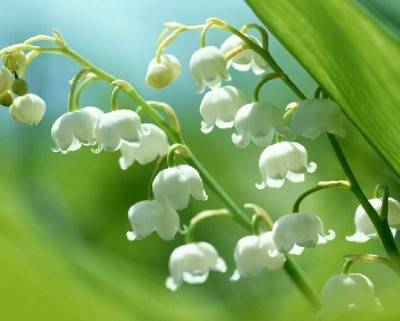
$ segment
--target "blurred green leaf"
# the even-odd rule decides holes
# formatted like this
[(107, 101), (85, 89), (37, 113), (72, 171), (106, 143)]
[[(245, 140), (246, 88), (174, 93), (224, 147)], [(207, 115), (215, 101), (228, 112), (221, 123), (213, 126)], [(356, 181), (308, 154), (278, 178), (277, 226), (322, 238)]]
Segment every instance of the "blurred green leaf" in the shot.
[(398, 89), (400, 82), (400, 65), (398, 61), (400, 54), (400, 44), (388, 30), (354, 1), (321, 0), (247, 0), (248, 4), (267, 27), (308, 71), (329, 93), (341, 106), (348, 117), (395, 171), (399, 176), (400, 170), (400, 133), (398, 129), (398, 121), (400, 117), (400, 97)]

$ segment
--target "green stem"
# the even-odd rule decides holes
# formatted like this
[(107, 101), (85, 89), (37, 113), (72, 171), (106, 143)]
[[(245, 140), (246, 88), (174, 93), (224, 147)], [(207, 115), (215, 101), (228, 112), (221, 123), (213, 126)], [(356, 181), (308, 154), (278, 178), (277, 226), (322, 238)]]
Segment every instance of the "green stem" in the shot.
[(263, 77), (256, 87), (253, 94), (253, 100), (254, 102), (258, 102), (259, 100), (259, 95), (262, 88), (265, 84), (271, 80), (282, 77), (284, 73), (280, 72), (275, 72), (273, 73), (267, 74), (267, 75)]
[(121, 90), (121, 87), (118, 87), (118, 86), (114, 88), (111, 95), (111, 109), (112, 111), (116, 111), (118, 108), (118, 95)]
[(384, 265), (385, 265), (393, 270), (396, 274), (396, 275), (400, 277), (400, 270), (399, 266), (393, 263), (393, 261), (387, 258), (372, 254), (361, 254), (357, 255), (348, 255), (344, 256), (345, 260), (345, 262), (342, 269), (342, 274), (348, 274), (352, 265), (357, 261), (365, 262), (368, 263), (368, 262), (377, 263)]
[(85, 68), (81, 70), (72, 78), (71, 84), (68, 96), (68, 111), (71, 112), (77, 109), (79, 109), (79, 105), (77, 105), (75, 104), (76, 100), (75, 99), (75, 93), (79, 82), (90, 70), (86, 68)]

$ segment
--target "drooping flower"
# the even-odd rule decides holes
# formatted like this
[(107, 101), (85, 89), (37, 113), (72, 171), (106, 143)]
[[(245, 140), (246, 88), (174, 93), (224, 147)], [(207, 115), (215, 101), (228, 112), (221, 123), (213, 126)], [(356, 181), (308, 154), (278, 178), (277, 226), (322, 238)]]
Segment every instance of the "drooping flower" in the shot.
[(258, 146), (266, 146), (271, 143), (273, 136), (275, 132), (284, 132), (285, 128), (282, 118), (282, 114), (280, 110), (271, 104), (264, 102), (254, 102), (243, 106), (242, 106), (236, 114), (234, 122), (236, 133), (232, 134), (232, 142), (239, 148), (244, 148), (249, 144), (251, 140)]
[(209, 46), (198, 49), (192, 56), (190, 62), (190, 70), (196, 87), (199, 92), (203, 92), (206, 85), (212, 89), (220, 86), (222, 80), (226, 80), (230, 78), (227, 69), (227, 64), (223, 55), (219, 49), (213, 46)]
[(180, 76), (181, 72), (181, 66), (178, 60), (175, 56), (168, 54), (160, 56), (160, 62), (157, 62), (157, 58), (153, 58), (149, 63), (146, 75), (146, 82), (148, 86), (158, 89), (161, 89), (167, 86), (176, 80)]
[(139, 139), (139, 132), (141, 123), (139, 115), (134, 111), (126, 109), (120, 109), (106, 113), (102, 116), (97, 124), (95, 132), (98, 145), (96, 152), (100, 152), (102, 150), (111, 151), (115, 151), (119, 149), (123, 142), (134, 143), (138, 143)]
[(234, 253), (234, 259), (237, 267), (231, 278), (231, 281), (237, 281), (241, 277), (251, 277), (256, 275), (264, 269), (272, 270), (272, 271), (281, 269), (283, 267), (285, 260), (285, 256), (277, 250), (272, 237), (272, 232), (265, 232), (258, 236), (252, 235), (243, 237), (237, 242)]
[(170, 208), (162, 206), (161, 204), (154, 200), (144, 200), (146, 201), (141, 201), (131, 206), (128, 212), (128, 216), (133, 229), (133, 231), (127, 232), (127, 237), (130, 241), (143, 239), (153, 232), (155, 231), (159, 236), (161, 238), (167, 241), (174, 239), (176, 234), (179, 229), (179, 217), (177, 212)]
[(350, 274), (336, 275), (330, 278), (324, 286), (321, 295), (322, 308), (319, 312), (319, 316), (324, 320), (335, 321), (350, 317), (354, 320), (358, 320), (361, 315), (365, 317), (371, 317), (371, 314), (375, 314), (383, 311), (382, 306), (378, 298), (375, 297), (374, 290), (374, 286), (371, 280), (364, 275), (359, 273), (348, 273)]
[(136, 161), (142, 165), (149, 163), (156, 159), (158, 156), (162, 156), (168, 154), (169, 145), (167, 136), (162, 129), (155, 125), (146, 123), (141, 125), (141, 128), (139, 134), (139, 144), (123, 142), (120, 147), (121, 155), (119, 162), (121, 169), (125, 170), (131, 166)]
[(51, 129), (51, 136), (54, 142), (55, 146), (53, 149), (54, 152), (58, 152), (65, 153), (78, 150), (80, 149), (82, 145), (88, 146), (92, 146), (96, 144), (95, 129), (97, 123), (104, 113), (96, 107), (89, 106), (75, 111), (65, 113), (56, 119)]
[(290, 181), (296, 183), (303, 182), (305, 179), (305, 172), (311, 173), (315, 172), (317, 165), (313, 162), (308, 163), (308, 156), (305, 147), (296, 142), (290, 142), (284, 141), (266, 147), (262, 153), (259, 160), (259, 168), (262, 178), (262, 182), (256, 185), (257, 189), (262, 189), (266, 187), (278, 188), (282, 187), (286, 178)]
[(188, 165), (179, 165), (177, 166), (165, 169), (159, 172), (153, 181), (152, 186), (155, 199), (165, 206), (170, 207), (176, 210), (181, 210), (187, 207), (189, 203), (190, 195), (191, 195), (198, 200), (206, 201), (208, 197), (204, 189), (202, 180), (196, 169)]
[[(283, 253), (287, 253), (293, 249), (295, 245), (305, 248), (313, 248), (320, 244), (324, 244), (328, 241), (335, 239), (335, 233), (333, 230), (329, 230), (327, 234), (325, 234), (323, 223), (319, 217), (313, 214), (303, 213), (291, 213), (293, 214), (288, 214), (281, 217), (273, 224), (273, 240), (278, 250)], [(301, 254), (299, 252), (292, 254)]]
[(10, 90), (13, 82), (13, 78), (11, 73), (7, 68), (3, 67), (1, 67), (0, 70), (0, 94), (2, 94), (7, 91)]
[[(346, 240), (353, 242), (362, 243), (366, 242), (371, 239), (375, 239), (378, 237), (377, 232), (375, 228), (363, 207), (360, 204), (356, 209), (355, 213), (354, 222), (356, 229), (354, 234), (346, 237)], [(388, 223), (391, 228), (393, 236), (396, 234), (396, 229), (400, 229), (400, 203), (396, 200), (392, 198), (388, 198)], [(382, 200), (378, 198), (368, 200), (376, 212), (380, 214), (382, 205)]]
[(315, 139), (320, 135), (324, 133), (328, 133), (344, 137), (346, 133), (344, 126), (345, 118), (338, 105), (333, 101), (329, 99), (307, 99), (297, 103), (296, 111), (291, 118), (290, 129), (287, 135), (293, 139), (301, 135), (311, 139)]
[[(264, 73), (268, 69), (268, 65), (262, 57), (251, 49), (245, 49), (239, 53), (234, 56), (228, 63), (228, 67), (231, 66), (239, 71), (247, 71), (251, 69), (256, 75), (260, 75)], [(225, 40), (220, 49), (224, 56), (233, 50), (245, 45), (245, 42), (239, 37), (235, 35), (232, 35)], [(259, 45), (261, 45), (260, 41), (255, 37), (251, 35), (247, 35), (248, 37)]]
[(205, 94), (201, 102), (200, 108), (200, 112), (203, 118), (201, 125), (201, 129), (203, 133), (207, 133), (211, 132), (215, 125), (220, 128), (229, 128), (233, 127), (236, 113), (246, 102), (246, 97), (242, 91), (232, 86), (226, 86), (217, 88), (210, 91)]
[(38, 96), (34, 94), (26, 94), (26, 95), (15, 98), (10, 108), (10, 114), (13, 119), (18, 122), (24, 124), (31, 125), (35, 125), (39, 123), (43, 117), (45, 113), (46, 109), (46, 105), (45, 101)]
[(177, 290), (184, 282), (191, 284), (197, 284), (204, 283), (207, 279), (210, 271), (214, 271), (224, 273), (227, 269), (225, 262), (219, 255), (215, 248), (211, 244), (204, 242), (195, 242), (197, 243), (192, 243), (181, 246), (175, 249), (170, 256), (169, 263), (170, 276), (166, 280), (166, 287), (173, 291)]

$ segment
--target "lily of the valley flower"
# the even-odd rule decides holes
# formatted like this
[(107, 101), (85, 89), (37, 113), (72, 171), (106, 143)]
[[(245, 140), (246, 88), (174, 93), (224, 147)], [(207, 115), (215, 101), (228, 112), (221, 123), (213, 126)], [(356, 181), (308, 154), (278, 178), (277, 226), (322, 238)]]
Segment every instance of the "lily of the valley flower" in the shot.
[(71, 151), (75, 151), (81, 148), (82, 145), (91, 146), (96, 144), (95, 132), (96, 124), (104, 113), (96, 107), (85, 107), (75, 111), (65, 113), (56, 119), (51, 129), (51, 136), (54, 142), (55, 146), (53, 149), (54, 152), (59, 152), (66, 153)]
[(243, 237), (237, 242), (234, 253), (234, 258), (237, 267), (231, 278), (231, 281), (237, 281), (241, 277), (251, 277), (256, 275), (264, 269), (272, 270), (272, 271), (281, 269), (283, 267), (285, 260), (285, 256), (279, 252), (274, 243), (272, 235), (272, 232), (267, 232), (257, 236), (253, 235)]
[(12, 84), (13, 82), (13, 78), (11, 73), (7, 68), (3, 67), (1, 67), (0, 70), (0, 94), (1, 94), (11, 89)]
[(220, 86), (222, 80), (226, 80), (230, 78), (227, 69), (227, 64), (223, 55), (219, 49), (213, 46), (208, 46), (198, 49), (192, 56), (190, 62), (190, 69), (194, 81), (198, 91), (203, 92), (206, 86), (212, 88), (216, 88)]
[(301, 144), (294, 142), (281, 142), (268, 146), (262, 153), (259, 160), (259, 168), (262, 178), (262, 182), (256, 185), (257, 188), (262, 189), (268, 186), (274, 188), (278, 188), (282, 187), (286, 178), (290, 181), (296, 183), (303, 182), (305, 179), (305, 172), (312, 173), (318, 168), (314, 162), (308, 163), (308, 157), (306, 149)]
[(154, 231), (159, 235), (159, 237), (167, 241), (174, 239), (175, 236), (179, 228), (179, 218), (178, 214), (175, 210), (163, 206), (154, 200), (145, 200), (132, 205), (128, 212), (128, 216), (133, 229), (133, 231), (127, 232), (127, 238), (132, 241), (136, 239), (140, 240), (146, 237)]
[(234, 122), (236, 132), (232, 136), (233, 143), (239, 148), (244, 148), (249, 144), (251, 140), (258, 146), (266, 146), (271, 143), (273, 136), (275, 132), (284, 132), (284, 123), (282, 119), (282, 114), (278, 108), (266, 102), (254, 102), (243, 106), (242, 106), (236, 114)]
[(359, 273), (349, 273), (351, 274), (337, 275), (330, 278), (324, 286), (321, 295), (322, 309), (318, 312), (322, 320), (336, 321), (344, 318), (352, 317), (353, 320), (359, 319), (360, 315), (370, 318), (371, 314), (375, 314), (382, 311), (382, 306), (378, 298), (375, 297), (374, 290), (374, 286), (371, 280), (364, 275)]
[[(303, 213), (291, 213), (293, 214), (288, 214), (281, 217), (273, 224), (273, 240), (278, 250), (283, 253), (288, 253), (296, 246), (306, 248), (313, 248), (320, 244), (324, 244), (328, 241), (335, 239), (335, 233), (333, 230), (329, 230), (327, 234), (325, 234), (323, 223), (319, 217), (313, 214)], [(300, 251), (292, 254), (300, 254)]]
[(232, 86), (226, 86), (214, 89), (206, 93), (203, 98), (200, 107), (200, 112), (203, 118), (201, 125), (201, 129), (203, 133), (207, 133), (211, 132), (215, 125), (220, 128), (229, 128), (233, 127), (235, 116), (237, 112), (246, 102), (246, 97), (242, 91)]
[(198, 284), (203, 283), (207, 280), (210, 270), (223, 273), (226, 272), (227, 268), (225, 263), (216, 250), (211, 244), (204, 242), (195, 242), (197, 243), (192, 243), (181, 246), (175, 249), (170, 256), (169, 263), (170, 276), (166, 279), (166, 287), (174, 292), (178, 288), (185, 282), (191, 284)]
[(337, 135), (343, 137), (345, 136), (346, 132), (344, 128), (344, 123), (345, 119), (338, 105), (333, 101), (329, 99), (309, 99), (298, 102), (295, 112), (291, 119), (290, 129), (289, 134), (293, 139), (301, 135), (313, 139), (324, 133), (328, 133)]
[(158, 89), (162, 89), (176, 80), (180, 76), (181, 72), (181, 66), (178, 60), (175, 56), (168, 54), (160, 56), (160, 62), (157, 62), (157, 58), (153, 58), (150, 62), (148, 66), (146, 77), (146, 82), (148, 86)]
[(13, 119), (18, 122), (29, 125), (35, 125), (39, 123), (43, 117), (45, 113), (46, 109), (46, 105), (45, 101), (38, 96), (34, 94), (28, 94), (21, 96), (14, 99), (13, 103), (10, 108), (10, 114)]
[[(239, 71), (247, 71), (251, 69), (256, 75), (260, 75), (264, 73), (268, 67), (267, 63), (266, 63), (262, 57), (251, 49), (245, 49), (234, 56), (228, 63), (228, 68), (231, 64), (232, 67)], [(220, 49), (223, 54), (225, 55), (234, 50), (246, 44), (241, 38), (235, 35), (232, 35), (225, 40)], [(262, 43), (255, 37), (251, 35), (247, 35), (248, 37), (259, 45)]]
[[(347, 240), (353, 242), (362, 243), (366, 242), (371, 239), (375, 239), (378, 237), (377, 232), (375, 228), (367, 214), (361, 204), (356, 209), (355, 213), (354, 222), (356, 228), (356, 232), (352, 235), (346, 237)], [(388, 223), (391, 228), (392, 234), (395, 235), (396, 233), (396, 229), (400, 229), (400, 203), (396, 200), (392, 198), (388, 198)], [(376, 198), (368, 200), (377, 213), (381, 213), (382, 201), (383, 200)]]
[(179, 165), (177, 166), (165, 169), (159, 172), (153, 181), (152, 186), (155, 199), (165, 206), (170, 207), (176, 210), (181, 210), (187, 207), (190, 199), (190, 195), (191, 195), (198, 200), (206, 201), (208, 197), (204, 189), (202, 180), (196, 169), (188, 165)]
[(130, 144), (132, 143), (123, 142), (120, 147), (121, 155), (119, 162), (121, 169), (125, 170), (129, 167), (136, 161), (140, 164), (143, 165), (153, 161), (159, 156), (162, 156), (168, 154), (169, 145), (167, 136), (162, 129), (157, 126), (153, 124), (142, 124), (139, 134), (139, 143)]
[(100, 152), (102, 150), (111, 151), (115, 151), (119, 149), (123, 142), (134, 143), (138, 143), (139, 139), (139, 132), (141, 123), (139, 115), (134, 111), (126, 109), (118, 109), (120, 110), (113, 111), (103, 114), (98, 123), (95, 131), (98, 144), (96, 152)]

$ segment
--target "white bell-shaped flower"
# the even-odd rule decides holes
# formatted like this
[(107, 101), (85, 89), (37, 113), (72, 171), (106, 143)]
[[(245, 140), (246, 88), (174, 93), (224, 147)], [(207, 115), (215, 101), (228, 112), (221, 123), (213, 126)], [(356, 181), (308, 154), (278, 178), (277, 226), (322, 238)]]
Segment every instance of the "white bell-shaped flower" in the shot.
[(317, 165), (313, 162), (308, 163), (308, 156), (305, 147), (296, 142), (290, 142), (284, 141), (266, 147), (262, 153), (259, 160), (259, 168), (263, 182), (256, 184), (257, 189), (262, 189), (266, 187), (278, 188), (282, 187), (286, 178), (290, 181), (296, 183), (303, 182), (305, 179), (305, 172), (311, 173), (315, 172)]
[(18, 122), (29, 125), (35, 125), (39, 123), (43, 117), (45, 113), (46, 109), (46, 105), (45, 101), (38, 96), (34, 94), (28, 94), (21, 96), (14, 99), (13, 103), (10, 108), (10, 114), (13, 119)]
[[(251, 69), (256, 75), (260, 75), (264, 73), (268, 69), (268, 65), (262, 57), (251, 49), (245, 49), (234, 56), (228, 63), (228, 67), (231, 66), (239, 71), (247, 71)], [(235, 35), (232, 35), (225, 40), (220, 49), (223, 54), (225, 55), (234, 50), (246, 44), (241, 38)], [(262, 43), (255, 37), (251, 35), (247, 35), (248, 37), (259, 45)]]
[(217, 88), (210, 91), (205, 94), (201, 102), (200, 108), (200, 112), (203, 118), (201, 125), (201, 129), (203, 133), (207, 133), (211, 132), (215, 125), (219, 128), (229, 128), (233, 127), (236, 113), (242, 106), (246, 104), (246, 97), (242, 91), (232, 86), (225, 86), (223, 87)]
[(144, 165), (153, 161), (159, 156), (165, 155), (168, 153), (169, 145), (167, 136), (161, 128), (153, 124), (146, 123), (141, 125), (141, 128), (139, 134), (139, 144), (123, 142), (120, 147), (121, 155), (119, 162), (121, 169), (125, 170), (131, 166), (136, 160), (139, 164)]
[[(321, 220), (317, 215), (305, 213), (291, 213), (293, 214), (288, 214), (281, 217), (273, 224), (273, 240), (278, 250), (283, 253), (288, 253), (296, 246), (306, 248), (313, 248), (320, 244), (324, 244), (328, 241), (335, 239), (335, 232), (330, 229), (326, 235), (323, 224)], [(299, 254), (302, 252), (298, 251), (297, 253), (291, 253), (294, 254)]]
[(11, 73), (7, 68), (3, 67), (1, 67), (0, 70), (0, 94), (1, 94), (11, 89), (11, 88), (13, 81), (13, 77)]
[(254, 103), (247, 104), (241, 107), (236, 114), (234, 122), (236, 133), (232, 134), (232, 142), (239, 148), (244, 148), (249, 144), (251, 140), (258, 146), (266, 146), (271, 143), (275, 132), (283, 132), (285, 129), (284, 123), (282, 117), (282, 112), (277, 107), (265, 102), (252, 102)]
[(143, 239), (153, 232), (155, 231), (159, 236), (161, 238), (167, 241), (174, 239), (176, 234), (179, 229), (179, 217), (176, 211), (170, 208), (162, 206), (161, 204), (154, 200), (145, 200), (137, 203), (129, 208), (128, 215), (133, 231), (127, 232), (127, 237), (130, 241)]
[(344, 127), (345, 118), (338, 105), (333, 101), (329, 99), (307, 99), (297, 103), (296, 111), (291, 118), (289, 136), (293, 139), (301, 135), (311, 139), (315, 139), (320, 135), (324, 133), (329, 133), (343, 137), (346, 135), (346, 131)]
[(204, 242), (195, 242), (197, 243), (192, 243), (181, 246), (175, 249), (170, 256), (169, 263), (170, 276), (166, 280), (166, 287), (174, 292), (178, 288), (185, 282), (191, 284), (197, 284), (204, 283), (207, 279), (210, 271), (214, 271), (224, 273), (227, 269), (225, 262), (219, 255), (215, 248), (211, 244)]
[(149, 63), (146, 75), (146, 82), (148, 86), (158, 89), (162, 89), (176, 80), (180, 76), (181, 72), (181, 66), (178, 60), (175, 56), (168, 54), (160, 56), (160, 62), (157, 62), (157, 58), (153, 58)]
[[(366, 242), (371, 239), (375, 239), (378, 238), (377, 232), (373, 224), (361, 204), (356, 209), (355, 213), (354, 222), (356, 230), (354, 234), (346, 237), (346, 240), (353, 242), (362, 243)], [(395, 235), (396, 233), (396, 229), (400, 229), (400, 203), (396, 200), (392, 198), (388, 198), (388, 223), (391, 228), (392, 234)], [(382, 205), (382, 200), (378, 198), (368, 200), (376, 212), (380, 214)]]
[(134, 143), (138, 143), (139, 139), (139, 134), (141, 123), (139, 115), (134, 111), (126, 109), (118, 109), (120, 110), (113, 111), (103, 114), (96, 126), (96, 135), (98, 146), (95, 152), (99, 152), (102, 150), (111, 151), (115, 151), (119, 149), (123, 142)]
[(81, 148), (82, 145), (88, 146), (92, 146), (96, 144), (95, 132), (96, 124), (104, 113), (96, 107), (89, 106), (75, 111), (65, 113), (56, 119), (51, 129), (51, 136), (54, 142), (55, 146), (53, 149), (54, 152), (59, 152), (66, 153), (71, 151), (75, 151)]
[(231, 281), (237, 281), (241, 277), (251, 277), (256, 275), (264, 269), (272, 270), (273, 271), (281, 269), (285, 262), (285, 256), (279, 252), (274, 243), (272, 235), (272, 232), (266, 232), (258, 236), (252, 235), (243, 237), (237, 242), (234, 253), (234, 259), (237, 267), (231, 278)]
[(152, 187), (155, 199), (165, 206), (170, 207), (176, 210), (180, 210), (184, 209), (188, 206), (191, 194), (196, 200), (206, 201), (208, 197), (204, 189), (202, 180), (196, 169), (188, 165), (180, 165), (165, 169), (159, 172), (152, 183)]
[(203, 92), (206, 85), (212, 89), (220, 86), (222, 80), (226, 80), (230, 78), (227, 69), (227, 64), (225, 60), (224, 56), (219, 49), (213, 46), (208, 46), (198, 49), (192, 56), (190, 62), (190, 70), (196, 87), (199, 92)]
[[(374, 290), (374, 286), (371, 280), (364, 275), (359, 273), (348, 273), (350, 274), (336, 275), (330, 278), (324, 286), (321, 295), (321, 301), (322, 307), (318, 314), (322, 320), (333, 321), (343, 320), (344, 317), (346, 320), (360, 320), (361, 315), (369, 319), (372, 315), (383, 311), (382, 306), (378, 298), (375, 297)], [(352, 317), (351, 319), (347, 318)]]

